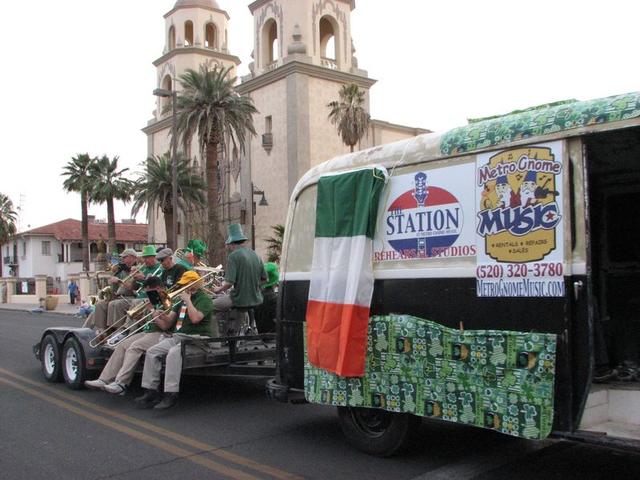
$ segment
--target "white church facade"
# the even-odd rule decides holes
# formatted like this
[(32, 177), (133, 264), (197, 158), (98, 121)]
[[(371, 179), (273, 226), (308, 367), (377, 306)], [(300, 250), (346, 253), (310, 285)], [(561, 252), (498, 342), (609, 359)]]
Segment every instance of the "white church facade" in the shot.
[[(366, 109), (369, 110), (369, 89), (376, 83), (358, 65), (351, 33), (351, 14), (355, 8), (355, 0), (257, 0), (247, 5), (253, 16), (254, 48), (248, 74), (237, 86), (238, 92), (251, 98), (258, 111), (253, 120), (258, 135), (249, 139), (244, 156), (236, 158), (221, 152), (221, 222), (241, 222), (247, 235), (251, 236), (253, 224), (257, 252), (265, 254), (264, 238), (272, 235), (271, 226), (284, 223), (290, 194), (297, 181), (308, 169), (333, 157), (350, 152), (328, 118), (328, 103), (337, 99), (340, 88), (346, 84), (357, 84), (366, 94)], [(162, 56), (154, 62), (157, 72), (157, 88), (180, 91), (178, 78), (188, 68), (197, 70), (201, 64), (231, 67), (233, 76), (241, 60), (228, 50), (228, 15), (215, 0), (178, 0), (173, 9), (165, 15), (165, 48)], [(170, 149), (171, 112), (164, 113), (164, 102), (171, 100), (160, 98), (153, 118), (143, 130), (148, 136), (148, 155), (161, 155)], [(361, 140), (360, 149), (419, 135), (428, 131), (372, 119), (368, 134)], [(166, 237), (163, 220), (152, 215), (149, 221), (150, 242), (164, 242)], [(191, 233), (188, 222), (180, 218), (178, 245), (185, 245)], [(256, 191), (263, 192), (269, 204), (252, 209)], [(203, 163), (196, 148), (186, 153), (201, 168)]]

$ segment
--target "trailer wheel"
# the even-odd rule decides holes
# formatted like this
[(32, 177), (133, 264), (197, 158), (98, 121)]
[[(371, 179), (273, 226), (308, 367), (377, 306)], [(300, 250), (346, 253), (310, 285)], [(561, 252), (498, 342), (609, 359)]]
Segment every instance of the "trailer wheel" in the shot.
[(51, 334), (47, 334), (43, 338), (40, 345), (41, 370), (44, 377), (47, 381), (53, 383), (61, 381), (62, 377), (62, 373), (60, 357), (60, 347), (57, 342), (55, 336)]
[(342, 429), (347, 441), (359, 450), (369, 454), (384, 457), (392, 456), (407, 447), (421, 423), (421, 418), (413, 415), (390, 412), (379, 409), (342, 407), (338, 407), (338, 412)]
[(87, 371), (85, 363), (84, 354), (82, 347), (78, 340), (72, 336), (65, 341), (62, 352), (62, 371), (65, 382), (69, 388), (76, 390), (83, 388), (84, 382), (87, 376)]

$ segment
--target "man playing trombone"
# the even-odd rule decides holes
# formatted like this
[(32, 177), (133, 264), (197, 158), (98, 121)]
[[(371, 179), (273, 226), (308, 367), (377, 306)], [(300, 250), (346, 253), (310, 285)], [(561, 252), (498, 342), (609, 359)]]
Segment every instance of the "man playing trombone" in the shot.
[[(131, 249), (125, 249), (120, 256), (120, 263), (114, 266), (113, 274), (108, 280), (110, 291), (117, 288), (116, 295), (133, 296), (133, 285), (128, 282), (122, 282), (127, 278), (132, 267), (136, 264), (138, 258), (136, 250)], [(94, 328), (101, 332), (105, 330), (109, 324), (109, 319), (113, 318), (113, 314), (109, 315), (109, 309), (114, 307), (111, 307), (113, 296), (108, 294), (105, 299), (97, 302), (93, 313), (86, 320), (83, 327)]]
[[(180, 301), (175, 303), (170, 311), (158, 313), (157, 318), (172, 324), (176, 322), (181, 325), (175, 334), (162, 340), (147, 351), (145, 358), (142, 381), (142, 387), (146, 390), (145, 394), (135, 400), (139, 408), (149, 408), (164, 409), (172, 407), (177, 403), (183, 361), (181, 349), (181, 342), (186, 338), (192, 337), (196, 338), (218, 336), (217, 324), (212, 322), (213, 302), (202, 290), (203, 279), (194, 271), (186, 271), (177, 283), (183, 289), (178, 295)], [(162, 360), (165, 356), (164, 397), (160, 394), (159, 389), (161, 378)]]
[[(85, 381), (85, 386), (92, 389), (101, 389), (113, 394), (124, 394), (134, 375), (136, 367), (141, 356), (151, 347), (159, 342), (163, 333), (175, 330), (174, 324), (158, 316), (153, 316), (154, 306), (149, 303), (147, 307), (147, 316), (149, 320), (140, 327), (141, 332), (129, 336), (118, 344), (101, 373), (98, 379)], [(143, 287), (145, 292), (164, 290), (164, 286), (159, 276), (150, 276), (144, 282)]]
[(145, 279), (152, 276), (160, 276), (163, 270), (161, 265), (156, 259), (157, 252), (155, 246), (151, 245), (147, 245), (143, 249), (141, 256), (143, 261), (142, 265), (131, 272), (130, 286), (135, 297), (126, 296), (112, 301), (107, 314), (107, 325), (111, 326), (117, 323), (128, 324), (127, 311), (136, 305), (145, 301), (147, 297), (141, 286)]

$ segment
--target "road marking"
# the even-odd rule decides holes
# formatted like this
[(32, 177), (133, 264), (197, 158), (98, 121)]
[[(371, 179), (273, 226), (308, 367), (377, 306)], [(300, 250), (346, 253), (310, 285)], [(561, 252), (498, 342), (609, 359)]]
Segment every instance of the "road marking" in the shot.
[(28, 394), (95, 422), (104, 426), (115, 430), (130, 436), (150, 445), (165, 451), (180, 458), (191, 461), (216, 472), (237, 480), (258, 480), (258, 478), (244, 472), (226, 466), (208, 459), (196, 456), (203, 452), (196, 452), (185, 450), (126, 426), (111, 421), (107, 419), (63, 402), (63, 401), (50, 397), (31, 388), (19, 384), (7, 379), (0, 377), (0, 382), (13, 387)]
[[(1, 368), (0, 372), (17, 380), (34, 386), (82, 406), (106, 415), (111, 418), (115, 418), (147, 430), (196, 449), (200, 452), (205, 452), (230, 462), (268, 475), (281, 480), (301, 480), (303, 477), (263, 464), (239, 455), (220, 449), (220, 447), (214, 446), (157, 426), (151, 423), (126, 415), (114, 410), (94, 404), (52, 387), (35, 382)], [(51, 397), (43, 397), (47, 400)], [(69, 404), (63, 403), (65, 407)]]

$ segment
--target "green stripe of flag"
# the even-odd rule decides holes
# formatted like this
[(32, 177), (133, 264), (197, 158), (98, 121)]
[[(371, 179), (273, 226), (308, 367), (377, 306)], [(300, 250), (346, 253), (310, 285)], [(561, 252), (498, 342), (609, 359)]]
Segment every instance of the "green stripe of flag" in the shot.
[(365, 235), (369, 238), (373, 238), (380, 195), (384, 186), (384, 178), (382, 173), (373, 169), (367, 169), (343, 174), (321, 177), (318, 184), (318, 190), (316, 216), (316, 237), (348, 237)]

